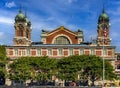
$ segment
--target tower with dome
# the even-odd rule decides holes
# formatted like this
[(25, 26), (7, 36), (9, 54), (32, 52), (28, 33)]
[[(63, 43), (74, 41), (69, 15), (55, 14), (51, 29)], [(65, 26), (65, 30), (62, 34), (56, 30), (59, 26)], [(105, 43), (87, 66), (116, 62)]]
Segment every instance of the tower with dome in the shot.
[(15, 30), (14, 44), (14, 46), (29, 46), (31, 43), (31, 29), (32, 31), (31, 27), (31, 23), (26, 14), (23, 13), (22, 10), (19, 10), (19, 13), (16, 15), (15, 20), (14, 26)]

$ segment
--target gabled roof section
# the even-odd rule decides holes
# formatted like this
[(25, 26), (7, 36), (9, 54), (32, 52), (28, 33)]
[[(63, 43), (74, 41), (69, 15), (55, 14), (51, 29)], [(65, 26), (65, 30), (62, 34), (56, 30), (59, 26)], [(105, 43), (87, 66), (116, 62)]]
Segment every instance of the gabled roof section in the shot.
[(50, 32), (47, 32), (48, 35), (50, 35), (59, 31), (64, 31), (68, 32), (73, 35), (77, 35), (77, 33), (72, 31), (68, 29), (63, 26), (60, 26), (60, 27)]

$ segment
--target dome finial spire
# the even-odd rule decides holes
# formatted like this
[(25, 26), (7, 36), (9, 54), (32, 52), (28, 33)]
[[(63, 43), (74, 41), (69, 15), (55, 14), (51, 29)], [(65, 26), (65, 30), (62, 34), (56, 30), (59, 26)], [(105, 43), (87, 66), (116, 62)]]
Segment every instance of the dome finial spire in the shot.
[(22, 13), (22, 5), (20, 3), (19, 12), (20, 13)]
[(16, 21), (25, 21), (25, 15), (22, 11), (21, 8), (21, 4), (19, 8), (19, 13), (16, 15), (15, 20)]
[(25, 17), (27, 17), (27, 11), (25, 9)]
[(27, 19), (27, 10), (25, 10), (25, 16)]
[(102, 13), (105, 13), (105, 8), (103, 3), (103, 8)]

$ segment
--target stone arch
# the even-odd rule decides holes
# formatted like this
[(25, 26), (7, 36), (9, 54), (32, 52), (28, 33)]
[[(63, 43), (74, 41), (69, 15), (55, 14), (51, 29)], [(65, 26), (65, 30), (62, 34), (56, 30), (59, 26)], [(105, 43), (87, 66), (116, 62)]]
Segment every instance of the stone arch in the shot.
[(72, 44), (72, 42), (70, 38), (66, 35), (62, 34), (55, 36), (52, 41), (52, 44)]

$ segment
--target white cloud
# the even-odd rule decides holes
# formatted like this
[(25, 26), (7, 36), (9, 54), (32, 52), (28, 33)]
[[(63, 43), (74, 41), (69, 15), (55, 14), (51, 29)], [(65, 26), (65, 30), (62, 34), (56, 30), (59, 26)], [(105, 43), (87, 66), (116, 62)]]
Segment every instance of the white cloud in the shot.
[(13, 19), (7, 17), (1, 16), (0, 19), (0, 23), (8, 24), (12, 25), (10, 24), (13, 24)]
[(2, 32), (0, 32), (0, 37), (1, 39), (4, 35), (4, 33)]
[(72, 3), (78, 1), (76, 0), (68, 0), (68, 3)]
[(5, 4), (5, 7), (12, 8), (12, 7), (16, 7), (16, 5), (14, 1), (10, 2), (6, 2)]

